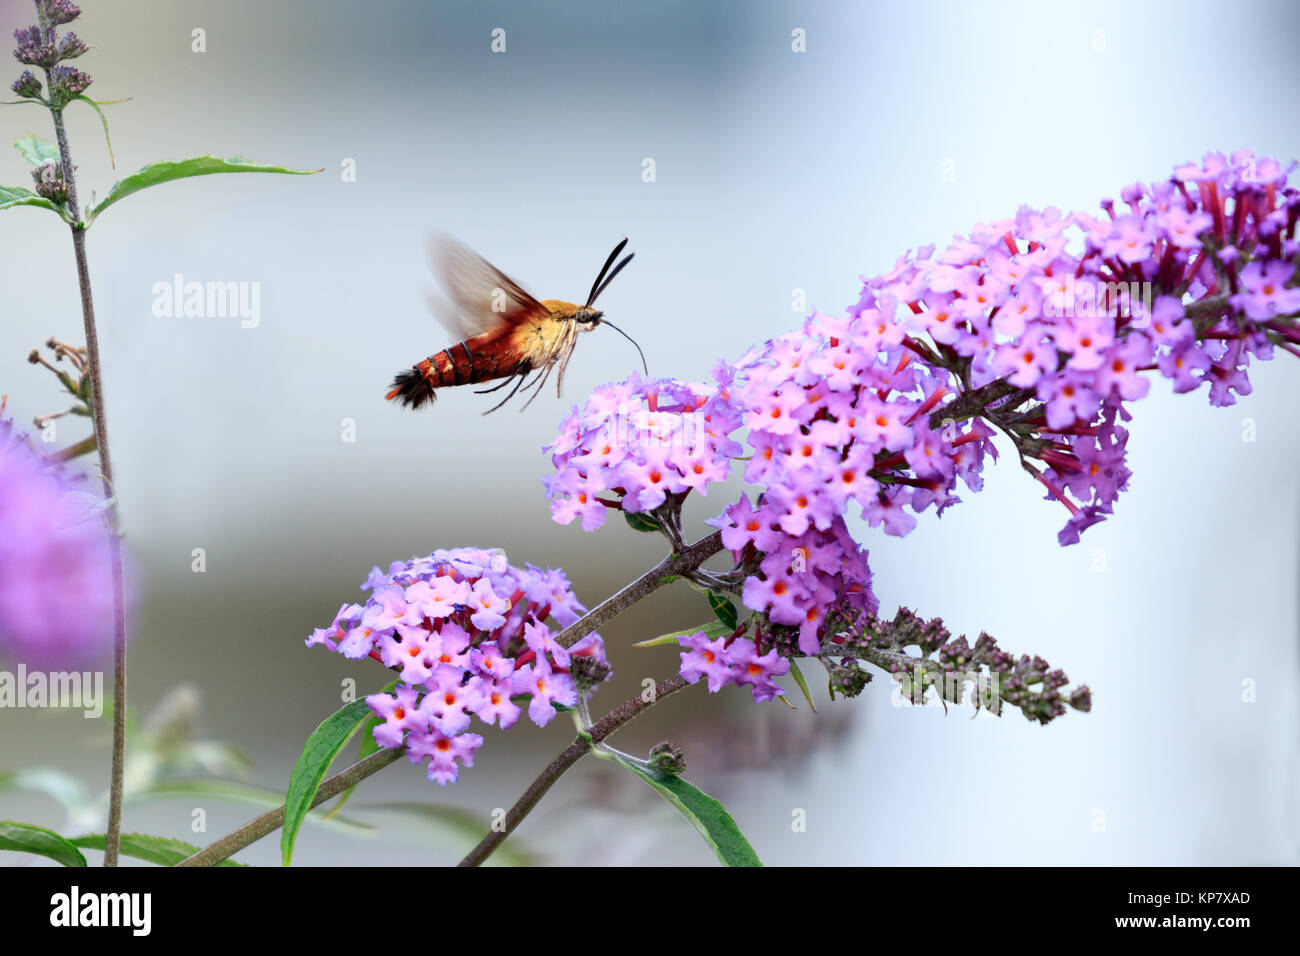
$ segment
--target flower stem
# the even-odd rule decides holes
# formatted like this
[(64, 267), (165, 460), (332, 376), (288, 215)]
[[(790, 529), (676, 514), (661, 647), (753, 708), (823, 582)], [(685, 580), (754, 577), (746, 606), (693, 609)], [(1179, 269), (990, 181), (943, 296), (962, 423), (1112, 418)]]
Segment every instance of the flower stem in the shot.
[[(255, 819), (239, 829), (204, 848), (176, 865), (180, 867), (212, 866), (225, 860), (240, 850), (283, 826), (286, 808), (282, 805)], [(354, 786), (362, 780), (397, 761), (404, 752), (398, 749), (382, 749), (322, 782), (311, 804), (312, 809)]]
[(721, 532), (717, 531), (669, 555), (657, 565), (585, 614), (580, 619), (561, 631), (556, 640), (561, 646), (568, 647), (609, 621), (640, 600), (669, 583), (675, 578), (693, 573), (708, 559), (722, 550)]
[[(72, 222), (71, 228), (81, 301), (92, 397), (91, 406), (94, 425), (94, 438), (99, 452), (101, 477), (108, 506), (106, 511), (110, 538), (110, 558), (114, 595), (114, 666), (112, 763), (109, 792), (110, 798), (104, 861), (104, 866), (117, 866), (119, 857), (123, 792), (126, 724), (125, 605), (119, 514), (114, 500), (113, 473), (109, 449), (101, 364), (85, 241), (85, 228), (80, 216), (75, 177), (62, 111), (51, 109), (63, 176), (68, 192), (67, 209)], [(53, 77), (46, 69), (47, 87), (53, 90)], [(53, 35), (53, 27), (46, 27), (47, 43)]]
[(500, 830), (493, 828), (468, 855), (459, 862), (460, 867), (480, 866), (516, 828), (562, 775), (597, 745), (623, 725), (662, 699), (689, 686), (679, 674), (658, 682), (652, 695), (639, 695), (630, 699), (591, 727), (590, 739), (579, 736), (537, 776), (507, 813)]

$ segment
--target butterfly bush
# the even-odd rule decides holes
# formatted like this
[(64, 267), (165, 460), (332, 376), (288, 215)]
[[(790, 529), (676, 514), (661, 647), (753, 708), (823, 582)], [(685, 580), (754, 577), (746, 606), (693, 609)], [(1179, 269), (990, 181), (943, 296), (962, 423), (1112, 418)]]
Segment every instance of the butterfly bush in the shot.
[(575, 408), (561, 424), (559, 437), (547, 446), (558, 471), (546, 480), (554, 520), (566, 524), (579, 517), (585, 532), (602, 526), (607, 508), (615, 508), (630, 514), (652, 512), (667, 504), (678, 504), (691, 490), (707, 496), (707, 486), (728, 479), (733, 458), (741, 454), (742, 446), (729, 435), (741, 425), (741, 416), (724, 394), (713, 388), (670, 379), (644, 379), (635, 374), (628, 381), (595, 388), (582, 409)]
[(102, 500), (83, 489), (84, 477), (67, 473), (39, 455), (27, 437), (13, 430), (11, 421), (0, 421), (0, 651), (16, 660), (40, 667), (71, 668), (100, 664), (112, 654), (114, 600), (111, 581), (102, 571), (109, 563), (110, 538), (102, 514)]
[(459, 548), (391, 564), (386, 572), (374, 567), (361, 589), (370, 593), (364, 603), (344, 604), (328, 627), (315, 629), (306, 646), (322, 645), (351, 659), (372, 658), (398, 673), (394, 691), (369, 695), (365, 701), (381, 722), (372, 730), (375, 741), (385, 748), (403, 748), (411, 763), (428, 762), (427, 778), (444, 786), (458, 778), (459, 764), (470, 767), (483, 736), (469, 732), (472, 717), (505, 730), (518, 721), (525, 706), (532, 721), (542, 727), (555, 717), (556, 707), (573, 708), (580, 695), (611, 675), (600, 636), (594, 632), (567, 649), (556, 642), (548, 620), (560, 627), (575, 622), (584, 610), (561, 571), (534, 567), (515, 568), (499, 550)]
[[(986, 457), (997, 458), (996, 435), (1009, 439), (1023, 466), (1070, 515), (1058, 542), (1073, 545), (1083, 530), (1108, 516), (1131, 475), (1125, 459), (1131, 403), (1146, 396), (1154, 373), (1181, 394), (1206, 386), (1211, 405), (1226, 406), (1250, 392), (1249, 360), (1271, 358), (1275, 346), (1300, 355), (1297, 221), (1300, 196), (1286, 181), (1295, 169), (1242, 150), (1177, 167), (1169, 180), (1125, 187), (1120, 204), (1104, 199), (1100, 215), (1022, 208), (1010, 219), (981, 224), (937, 254), (933, 245), (903, 256), (888, 273), (866, 279), (858, 302), (842, 317), (814, 313), (800, 327), (715, 368), (710, 385), (634, 379), (604, 387), (566, 418), (550, 450), (557, 473), (546, 481), (554, 520), (598, 528), (608, 507), (635, 513), (660, 508), (659, 525), (669, 527), (686, 494), (728, 477), (732, 463), (744, 455), (743, 478), (759, 492), (743, 495), (714, 521), (737, 564), (733, 573), (708, 579), (740, 597), (753, 616), (730, 634), (682, 637), (682, 676), (717, 690), (725, 683), (749, 684), (759, 701), (781, 693), (774, 683), (795, 656), (820, 656), (842, 688), (857, 683), (855, 652), (896, 665), (911, 623), (879, 622), (866, 556), (846, 529), (846, 514), (894, 536), (906, 536), (929, 507), (939, 514), (959, 501), (958, 488), (979, 492)], [(1064, 676), (1027, 657), (1014, 664), (982, 634), (977, 656), (961, 640), (919, 644), (960, 663), (979, 657), (1011, 672), (1027, 716), (1059, 712)], [(1040, 679), (1046, 696), (1028, 702), (1022, 685)], [(1088, 691), (1082, 687), (1068, 702), (1086, 710)], [(674, 440), (693, 418), (692, 441)], [(731, 435), (745, 428), (748, 450)]]

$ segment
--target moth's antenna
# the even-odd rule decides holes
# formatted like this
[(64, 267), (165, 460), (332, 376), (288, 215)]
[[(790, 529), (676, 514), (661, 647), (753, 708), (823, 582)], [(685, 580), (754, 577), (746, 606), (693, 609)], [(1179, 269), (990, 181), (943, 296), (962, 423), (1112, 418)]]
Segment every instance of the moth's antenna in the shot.
[(610, 254), (592, 285), (588, 299), (584, 307), (590, 306), (594, 301), (598, 293), (598, 288), (601, 284), (601, 281), (618, 255), (627, 244), (628, 240), (626, 236), (614, 249)]
[(608, 285), (619, 273), (634, 257), (634, 253), (627, 256), (611, 271), (598, 288), (593, 293), (587, 305), (591, 306)]
[(642, 361), (645, 374), (648, 375), (648, 367), (646, 363), (644, 355), (638, 343), (625, 332), (607, 320), (602, 319), (602, 324), (607, 325), (629, 340), (637, 349)]

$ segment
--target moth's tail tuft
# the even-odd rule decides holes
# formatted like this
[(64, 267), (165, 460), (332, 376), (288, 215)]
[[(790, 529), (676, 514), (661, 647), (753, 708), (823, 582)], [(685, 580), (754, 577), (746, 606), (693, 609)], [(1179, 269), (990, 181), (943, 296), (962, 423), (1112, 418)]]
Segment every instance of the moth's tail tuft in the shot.
[(412, 368), (399, 373), (394, 379), (392, 387), (385, 397), (391, 401), (396, 400), (399, 404), (417, 409), (428, 403), (432, 403), (435, 398), (435, 390), (426, 378), (416, 369)]

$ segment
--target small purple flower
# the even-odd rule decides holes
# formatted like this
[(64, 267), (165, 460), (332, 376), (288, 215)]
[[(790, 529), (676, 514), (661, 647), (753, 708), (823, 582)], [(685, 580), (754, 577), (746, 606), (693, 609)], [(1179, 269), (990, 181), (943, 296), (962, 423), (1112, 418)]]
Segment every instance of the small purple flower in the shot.
[(525, 639), (529, 648), (535, 652), (539, 659), (549, 654), (554, 664), (560, 667), (567, 667), (571, 661), (568, 649), (556, 642), (550, 629), (544, 625), (534, 622), (530, 622), (525, 625)]
[(710, 641), (702, 630), (695, 635), (678, 638), (678, 643), (689, 650), (680, 652), (681, 661), (680, 674), (689, 683), (693, 684), (704, 677), (710, 693), (716, 693), (732, 679), (732, 667), (726, 655), (726, 635)]
[(1292, 263), (1281, 261), (1264, 262), (1252, 261), (1241, 271), (1240, 282), (1245, 291), (1230, 297), (1230, 302), (1245, 313), (1248, 318), (1258, 321), (1266, 321), (1275, 317), (1300, 311), (1300, 288), (1286, 288), (1296, 272)]
[(552, 704), (556, 703), (569, 707), (577, 705), (577, 694), (570, 678), (565, 674), (554, 673), (544, 658), (539, 656), (535, 661), (516, 671), (513, 678), (513, 685), (517, 694), (527, 692), (531, 697), (528, 711), (530, 719), (539, 726), (544, 726), (552, 720), (556, 713)]
[(776, 648), (760, 656), (753, 641), (744, 637), (733, 642), (727, 650), (727, 660), (733, 671), (735, 684), (751, 686), (754, 702), (764, 702), (784, 693), (783, 689), (774, 682), (773, 678), (787, 674), (790, 669), (790, 660), (780, 656)]
[(472, 767), (474, 752), (484, 742), (480, 734), (464, 733), (450, 737), (434, 731), (430, 732), (412, 732), (409, 736), (406, 749), (407, 758), (413, 763), (420, 763), (425, 757), (429, 759), (427, 775), (429, 780), (444, 786), (457, 780), (459, 771), (457, 760), (466, 767)]
[(409, 731), (427, 731), (428, 723), (419, 712), (416, 705), (417, 691), (410, 687), (398, 687), (393, 695), (383, 693), (366, 696), (366, 703), (376, 715), (384, 719), (384, 723), (376, 726), (373, 732), (374, 740), (383, 747), (394, 748), (402, 746), (405, 733)]
[(470, 713), (478, 710), (483, 704), (482, 679), (471, 676), (467, 677), (465, 671), (453, 665), (440, 664), (425, 684), (428, 692), (421, 702), (421, 713), (427, 717), (429, 725), (445, 735), (454, 736), (467, 729), (470, 723)]
[(424, 617), (416, 608), (408, 606), (404, 591), (400, 586), (388, 586), (378, 589), (374, 594), (361, 619), (362, 624), (376, 631), (392, 629), (398, 625), (415, 625)]
[(488, 724), (497, 723), (502, 730), (507, 729), (516, 722), (522, 712), (520, 707), (512, 701), (513, 682), (509, 677), (501, 680), (485, 681), (482, 688), (482, 701), (475, 712), (479, 719)]

